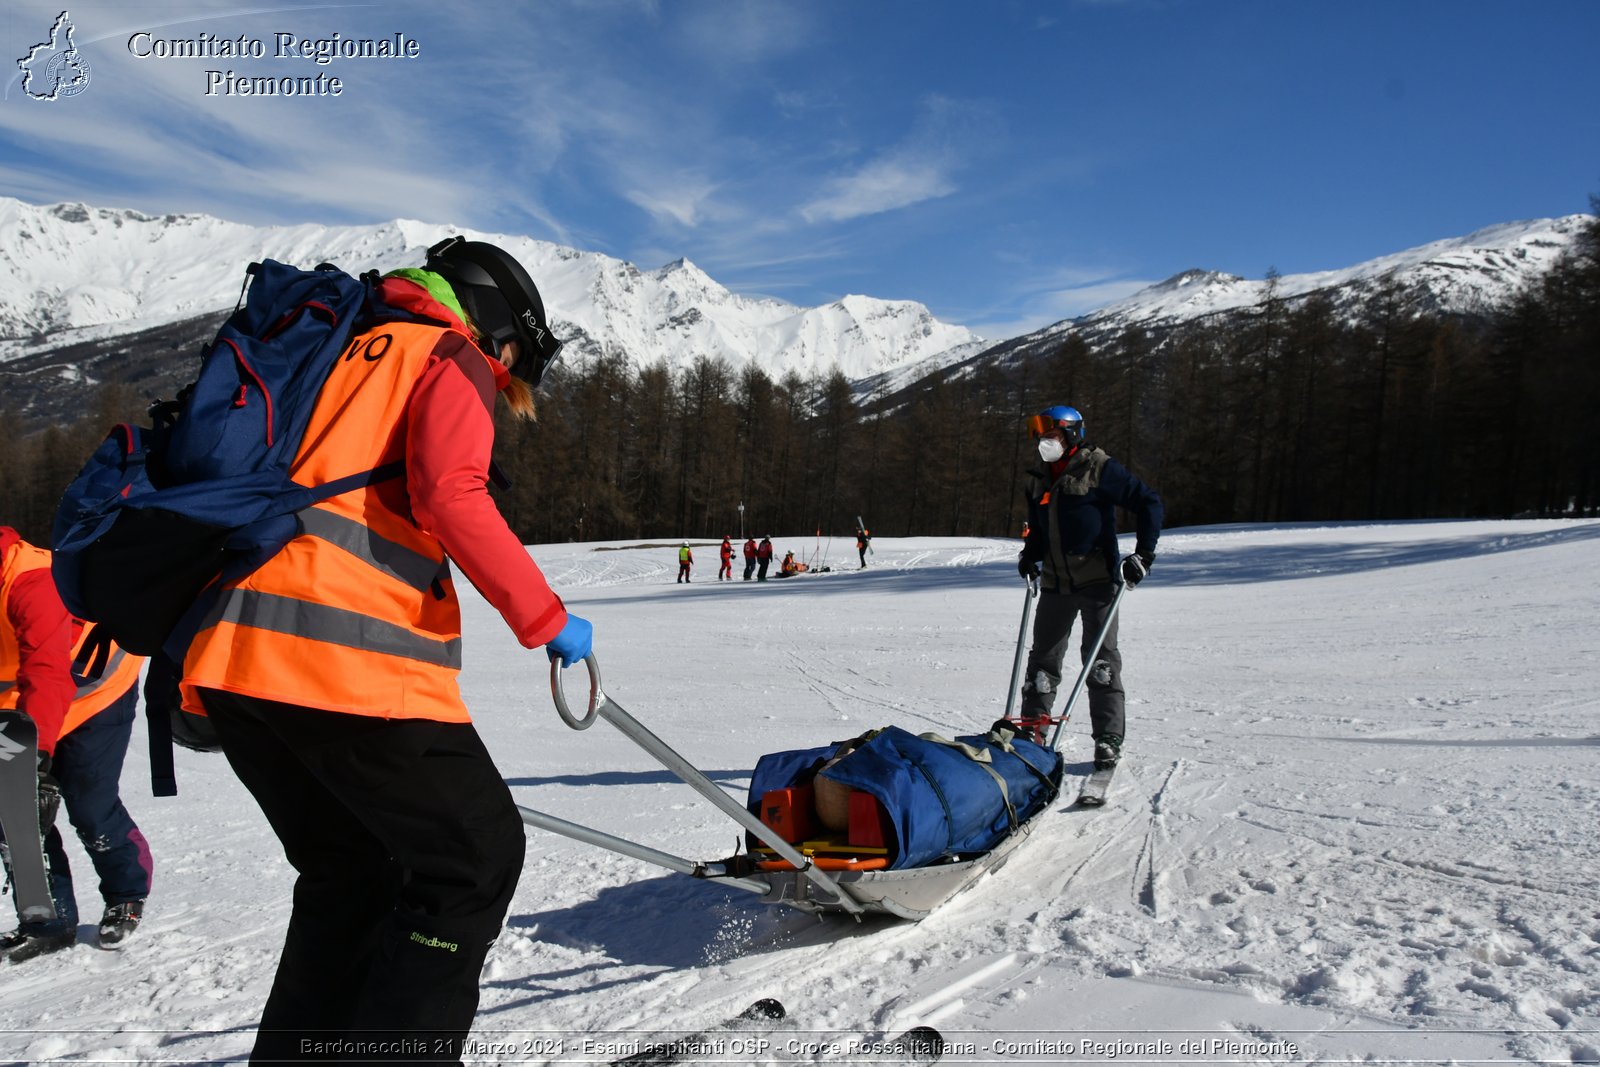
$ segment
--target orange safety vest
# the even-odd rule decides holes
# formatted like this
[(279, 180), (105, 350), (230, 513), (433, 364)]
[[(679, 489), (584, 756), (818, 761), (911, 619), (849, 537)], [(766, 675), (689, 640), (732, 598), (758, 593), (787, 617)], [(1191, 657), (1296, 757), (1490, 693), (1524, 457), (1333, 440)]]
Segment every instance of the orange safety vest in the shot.
[[(299, 513), (302, 532), (253, 573), (225, 587), (187, 652), (182, 683), (185, 709), (204, 713), (194, 689), (205, 687), (325, 710), (377, 717), (462, 722), (471, 720), (456, 683), (460, 667), (460, 610), (441, 543), (413, 523), (404, 477), (384, 480), (329, 499)], [(351, 339), (322, 389), (290, 473), (296, 482), (309, 487), (406, 459), (405, 416), (411, 394), (436, 349), (454, 349), (453, 341), (469, 341), (457, 357), (487, 359), (460, 331), (415, 323), (384, 323)]]
[[(0, 568), (0, 709), (15, 709), (19, 706), (20, 690), (17, 684), (21, 670), (20, 649), (15, 632), (6, 621), (12, 589), (17, 579), (30, 571), (50, 569), (51, 552), (23, 542), (13, 545)], [(91, 679), (74, 674), (75, 692), (58, 736), (63, 737), (120, 698), (137, 682), (144, 660), (112, 644), (109, 660), (99, 676)], [(85, 642), (90, 627), (73, 618), (74, 633), (71, 654), (75, 658)]]

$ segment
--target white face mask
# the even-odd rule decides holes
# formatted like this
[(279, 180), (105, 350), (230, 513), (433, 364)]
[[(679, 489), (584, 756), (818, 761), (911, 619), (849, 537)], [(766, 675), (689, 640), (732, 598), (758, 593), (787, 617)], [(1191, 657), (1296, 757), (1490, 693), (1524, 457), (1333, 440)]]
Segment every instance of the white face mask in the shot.
[(1059, 440), (1052, 437), (1045, 437), (1040, 439), (1038, 446), (1038, 452), (1043, 462), (1052, 463), (1062, 458), (1065, 453), (1064, 444)]

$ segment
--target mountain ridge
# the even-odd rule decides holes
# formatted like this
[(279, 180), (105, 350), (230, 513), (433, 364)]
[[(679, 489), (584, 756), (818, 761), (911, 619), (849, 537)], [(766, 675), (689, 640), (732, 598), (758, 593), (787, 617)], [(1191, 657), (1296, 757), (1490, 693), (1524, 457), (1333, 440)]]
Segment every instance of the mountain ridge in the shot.
[(851, 293), (810, 309), (767, 296), (733, 293), (685, 256), (647, 270), (628, 261), (538, 240), (404, 218), (362, 226), (253, 226), (199, 214), (156, 215), (73, 202), (42, 206), (0, 196), (0, 371), (23, 398), (25, 415), (53, 418), (73, 408), (58, 392), (78, 394), (110, 379), (168, 392), (192, 373), (192, 356), (238, 297), (245, 262), (268, 257), (307, 265), (329, 259), (353, 271), (420, 263), (426, 246), (453, 232), (497, 242), (524, 262), (539, 283), (557, 333), (568, 340), (569, 361), (615, 352), (640, 365), (664, 363), (674, 370), (704, 356), (760, 367), (772, 377), (842, 372), (860, 396), (891, 394), (932, 373), (961, 374), (991, 358), (1013, 363), (1052, 348), (1072, 332), (1095, 344), (1135, 324), (1157, 332), (1189, 320), (1239, 311), (1261, 302), (1271, 286), (1287, 301), (1328, 293), (1341, 313), (1350, 314), (1388, 277), (1413, 288), (1434, 311), (1481, 315), (1509, 302), (1569, 249), (1590, 215), (1500, 223), (1342, 268), (1255, 280), (1194, 266), (1088, 313), (997, 342), (938, 319), (923, 304)]

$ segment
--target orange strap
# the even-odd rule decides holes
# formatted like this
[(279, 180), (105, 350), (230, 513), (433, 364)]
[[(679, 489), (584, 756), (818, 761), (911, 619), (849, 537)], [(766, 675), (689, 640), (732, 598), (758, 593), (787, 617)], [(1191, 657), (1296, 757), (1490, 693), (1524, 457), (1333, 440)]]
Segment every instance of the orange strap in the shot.
[[(830, 857), (813, 857), (813, 865), (820, 870), (849, 870), (868, 871), (888, 868), (889, 860), (884, 857), (872, 857), (860, 859), (850, 859)], [(778, 859), (758, 862), (757, 868), (764, 871), (793, 871), (798, 869), (787, 860)]]

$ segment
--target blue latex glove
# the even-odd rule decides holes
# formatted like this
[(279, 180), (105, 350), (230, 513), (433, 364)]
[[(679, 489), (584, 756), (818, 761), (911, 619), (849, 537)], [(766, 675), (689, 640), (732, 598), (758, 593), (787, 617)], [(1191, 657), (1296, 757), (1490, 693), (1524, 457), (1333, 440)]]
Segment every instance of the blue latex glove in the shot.
[(559, 660), (562, 667), (569, 667), (585, 659), (592, 652), (593, 628), (590, 622), (569, 612), (567, 622), (559, 633), (547, 643), (546, 647), (550, 660)]

